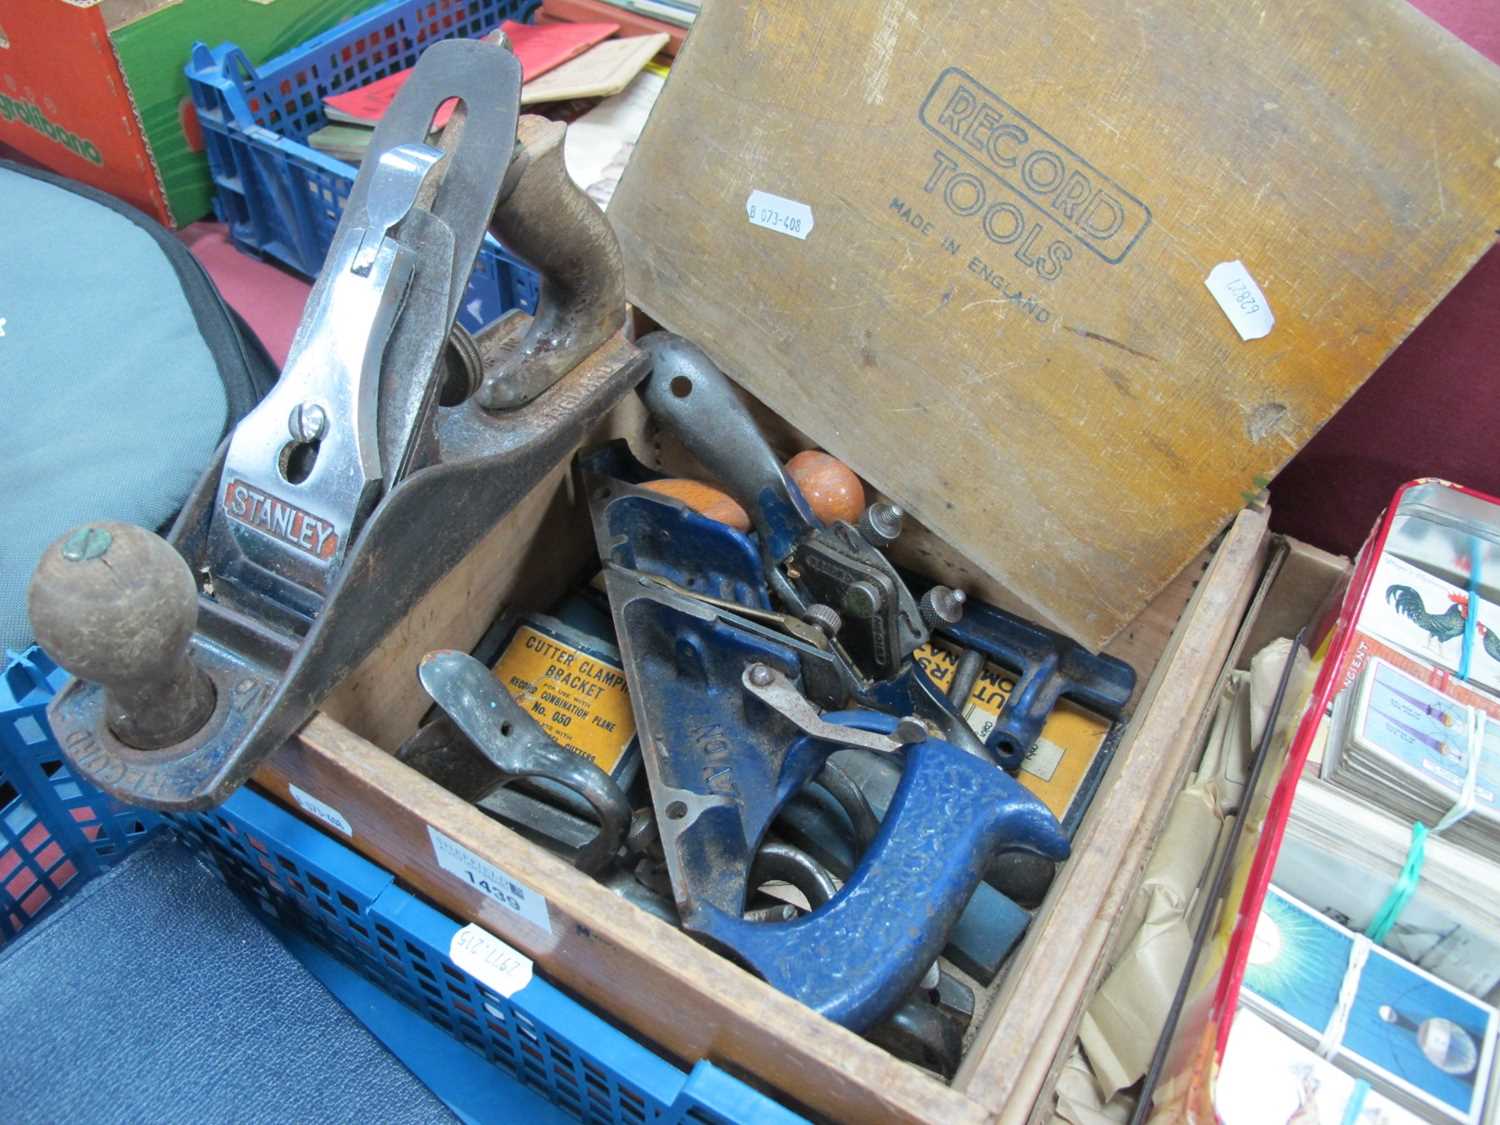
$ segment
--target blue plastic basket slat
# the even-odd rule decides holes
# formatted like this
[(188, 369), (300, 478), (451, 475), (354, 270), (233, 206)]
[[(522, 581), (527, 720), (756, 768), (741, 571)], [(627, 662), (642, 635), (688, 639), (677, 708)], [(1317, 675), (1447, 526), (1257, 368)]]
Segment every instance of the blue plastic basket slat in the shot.
[[(540, 977), (506, 999), (457, 967), (447, 955), (459, 923), (408, 893), (387, 871), (253, 791), (241, 790), (216, 809), (168, 818), (185, 843), (212, 861), (226, 882), (259, 908), (336, 955), (416, 1012), (581, 1121), (639, 1125), (648, 1122), (761, 1122), (790, 1125), (803, 1119), (705, 1060), (686, 1074)], [(157, 815), (123, 806), (71, 774), (46, 722), (45, 707), (67, 678), (37, 647), (9, 661), (0, 680), (0, 945), (50, 905), (119, 859), (163, 821)]]
[[(325, 95), (351, 89), (412, 66), (428, 44), (442, 38), (482, 36), (506, 19), (525, 20), (538, 7), (538, 0), (390, 0), (255, 68), (235, 44), (197, 45), (185, 70), (216, 191), (214, 209), (236, 245), (276, 260), (312, 278), (320, 270), (356, 172), (352, 166), (307, 146), (306, 137), (327, 123), (322, 101)], [(534, 311), (539, 288), (535, 272), (505, 251), (493, 238), (487, 238), (468, 284), (459, 319), (474, 331), (512, 308)]]
[(213, 859), (226, 882), (284, 923), (308, 934), (411, 1007), (523, 1083), (584, 1121), (635, 1123), (666, 1120), (795, 1122), (802, 1119), (709, 1063), (702, 1062), (686, 1075), (539, 977), (507, 999), (456, 966), (447, 953), (460, 924), (402, 889), (389, 873), (257, 794), (242, 789), (216, 810), (171, 817), (187, 844)]
[(6, 943), (48, 908), (119, 859), (160, 823), (156, 815), (122, 805), (73, 776), (46, 723), (45, 706), (68, 677), (35, 645), (22, 654), (8, 657), (0, 683), (0, 944)]

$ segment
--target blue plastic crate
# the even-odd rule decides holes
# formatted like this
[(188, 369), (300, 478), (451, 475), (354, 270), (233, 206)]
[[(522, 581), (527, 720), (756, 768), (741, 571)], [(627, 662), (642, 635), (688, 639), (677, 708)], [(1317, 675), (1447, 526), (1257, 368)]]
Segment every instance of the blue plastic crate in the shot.
[[(255, 68), (236, 44), (196, 45), (185, 69), (216, 191), (214, 210), (237, 246), (276, 260), (311, 278), (320, 271), (357, 169), (304, 144), (307, 135), (326, 124), (322, 97), (361, 86), (414, 65), (426, 45), (439, 39), (482, 36), (506, 19), (525, 20), (538, 6), (540, 0), (390, 0)], [(538, 294), (538, 275), (487, 236), (468, 286), (459, 320), (474, 331), (515, 307), (534, 313)]]
[(459, 923), (405, 891), (388, 872), (258, 794), (242, 788), (218, 809), (169, 817), (188, 846), (211, 858), (226, 882), (278, 921), (304, 934), (521, 1082), (586, 1122), (638, 1123), (663, 1121), (792, 1123), (804, 1120), (705, 1060), (686, 1074), (538, 976), (508, 999), (499, 995), (456, 966), (447, 954)]
[(5, 944), (47, 908), (117, 861), (162, 822), (155, 814), (121, 804), (73, 775), (46, 722), (45, 708), (68, 677), (36, 646), (7, 660), (0, 684), (0, 945)]
[(685, 1072), (591, 1012), (539, 976), (509, 998), (501, 997), (455, 966), (446, 953), (460, 924), (402, 889), (391, 874), (256, 793), (242, 789), (216, 810), (166, 817), (123, 805), (73, 775), (46, 722), (45, 707), (68, 677), (36, 646), (8, 661), (0, 682), (0, 946), (46, 909), (127, 854), (132, 847), (168, 822), (190, 847), (211, 860), (227, 883), (277, 920), (338, 957), (451, 1036), (525, 1085), (585, 1122), (760, 1122), (789, 1125), (804, 1120), (705, 1060)]

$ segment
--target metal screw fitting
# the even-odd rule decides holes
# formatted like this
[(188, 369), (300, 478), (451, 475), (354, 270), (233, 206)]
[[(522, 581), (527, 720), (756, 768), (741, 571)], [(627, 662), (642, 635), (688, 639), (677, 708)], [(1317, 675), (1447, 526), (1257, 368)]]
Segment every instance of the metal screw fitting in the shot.
[(962, 591), (939, 585), (931, 588), (921, 599), (919, 608), (923, 621), (931, 628), (957, 623), (962, 617), (967, 595)]
[(443, 374), (439, 394), (440, 405), (449, 407), (459, 405), (477, 391), (483, 380), (483, 358), (474, 337), (460, 324), (454, 323), (446, 342), (441, 365)]
[(926, 741), (929, 736), (929, 732), (922, 721), (912, 716), (899, 719), (892, 736), (899, 744), (906, 745)]
[(655, 858), (660, 856), (661, 852), (659, 830), (654, 816), (650, 809), (634, 810), (626, 836), (625, 844), (628, 852), (632, 855), (641, 855)]
[(327, 428), (327, 414), (322, 406), (313, 402), (304, 402), (293, 408), (289, 420), (289, 429), (292, 437), (305, 442), (316, 442), (322, 438)]
[(857, 618), (866, 619), (874, 617), (880, 610), (882, 602), (881, 594), (872, 583), (865, 581), (852, 583), (845, 591), (843, 608), (845, 612)]
[(982, 653), (976, 650), (966, 649), (959, 658), (948, 691), (948, 698), (961, 709), (967, 702), (984, 668), (985, 661)]
[(746, 921), (757, 922), (782, 922), (795, 920), (800, 912), (790, 902), (747, 909), (743, 916)]
[(837, 635), (842, 628), (842, 618), (836, 610), (825, 604), (815, 603), (808, 606), (803, 616), (804, 621), (815, 626), (826, 636), (831, 638)]
[(899, 536), (904, 526), (904, 511), (897, 505), (887, 501), (877, 501), (867, 507), (860, 517), (857, 526), (860, 533), (871, 545), (879, 549), (888, 548)]
[(766, 687), (772, 684), (774, 675), (769, 666), (761, 663), (755, 663), (749, 667), (748, 674), (749, 681), (754, 685), (760, 687)]

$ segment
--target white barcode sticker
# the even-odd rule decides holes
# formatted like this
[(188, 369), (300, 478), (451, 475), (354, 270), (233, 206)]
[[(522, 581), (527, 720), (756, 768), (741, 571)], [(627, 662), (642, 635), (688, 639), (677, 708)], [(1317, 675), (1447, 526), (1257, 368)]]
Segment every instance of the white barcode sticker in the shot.
[(289, 784), (288, 788), (290, 796), (305, 812), (346, 836), (352, 838), (354, 834), (350, 823), (337, 809), (293, 784)]
[(499, 868), (429, 826), (428, 831), (438, 864), (466, 884), (489, 897), (503, 908), (550, 934), (551, 930), (547, 899)]
[(1241, 261), (1236, 260), (1217, 264), (1205, 280), (1205, 284), (1242, 339), (1248, 341), (1265, 337), (1274, 326), (1275, 318), (1262, 291)]
[(529, 958), (475, 924), (470, 923), (456, 931), (450, 941), (449, 956), (455, 965), (507, 999), (531, 982), (534, 965)]
[(749, 220), (751, 224), (791, 236), (804, 241), (814, 226), (814, 218), (809, 204), (788, 199), (760, 190), (754, 190), (749, 195), (746, 205)]

